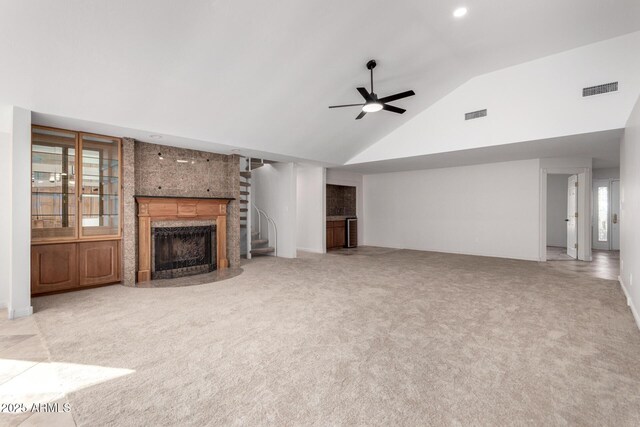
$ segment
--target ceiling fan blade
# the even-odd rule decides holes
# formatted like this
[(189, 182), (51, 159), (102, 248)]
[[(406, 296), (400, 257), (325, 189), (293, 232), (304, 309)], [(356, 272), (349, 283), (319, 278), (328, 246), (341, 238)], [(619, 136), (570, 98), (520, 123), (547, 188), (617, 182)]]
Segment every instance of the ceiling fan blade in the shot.
[(379, 99), (379, 102), (384, 103), (390, 102), (408, 97), (415, 95), (415, 92), (412, 90), (411, 90), (385, 97)]
[(364, 111), (362, 111), (356, 118), (356, 120), (359, 120), (363, 118), (367, 113)]
[(339, 108), (346, 107), (359, 106), (361, 107), (365, 104), (359, 103), (361, 104), (349, 104), (341, 105), (329, 106), (329, 108)]
[(385, 104), (383, 104), (383, 110), (384, 110), (400, 114), (403, 114), (406, 110), (404, 109), (389, 105)]
[(358, 91), (364, 99), (368, 102), (373, 101), (373, 99), (367, 90), (363, 87), (358, 87), (357, 89)]

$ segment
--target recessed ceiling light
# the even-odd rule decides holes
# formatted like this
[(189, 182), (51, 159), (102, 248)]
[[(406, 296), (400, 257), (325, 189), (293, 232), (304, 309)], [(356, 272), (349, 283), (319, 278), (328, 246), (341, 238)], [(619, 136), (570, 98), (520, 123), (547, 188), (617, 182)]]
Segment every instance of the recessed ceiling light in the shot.
[(456, 9), (455, 9), (453, 13), (453, 16), (457, 18), (460, 18), (466, 15), (468, 10), (467, 9), (466, 7), (460, 7)]
[(148, 136), (150, 137), (148, 138), (156, 140), (161, 139), (162, 139), (162, 136), (161, 135), (153, 134)]

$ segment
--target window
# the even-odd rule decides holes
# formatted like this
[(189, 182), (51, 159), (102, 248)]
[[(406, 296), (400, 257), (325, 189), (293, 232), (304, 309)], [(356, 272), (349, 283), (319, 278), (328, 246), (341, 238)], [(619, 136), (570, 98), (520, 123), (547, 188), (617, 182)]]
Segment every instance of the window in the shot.
[(598, 242), (608, 242), (608, 234), (609, 196), (608, 187), (602, 186), (598, 188), (597, 193), (598, 203), (597, 222)]

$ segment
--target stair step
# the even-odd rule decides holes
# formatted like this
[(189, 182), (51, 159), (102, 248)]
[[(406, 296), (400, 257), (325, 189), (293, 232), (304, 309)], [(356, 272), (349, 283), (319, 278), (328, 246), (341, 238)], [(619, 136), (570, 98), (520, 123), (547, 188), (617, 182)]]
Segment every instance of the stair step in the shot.
[(239, 183), (241, 187), (250, 187), (251, 185), (250, 183), (246, 182), (241, 182)]
[(240, 174), (241, 177), (247, 178), (251, 178), (251, 172), (247, 171), (241, 171)]
[(274, 161), (261, 159), (251, 159), (251, 169), (256, 169), (264, 165), (274, 164), (278, 162)]
[(252, 249), (251, 252), (252, 255), (256, 255), (267, 254), (275, 252), (275, 249), (272, 247), (262, 247), (264, 248), (260, 248)]
[(239, 200), (239, 203), (245, 204), (248, 203), (248, 200), (241, 200), (243, 199)]
[(252, 249), (255, 245), (256, 247), (258, 246), (267, 244), (270, 242), (266, 239), (252, 239)]
[(252, 231), (251, 233), (252, 239), (255, 238), (257, 239), (259, 236), (259, 232), (257, 231)]
[(248, 208), (242, 208), (241, 207), (240, 212), (248, 212)]
[(251, 194), (247, 191), (240, 191), (240, 195), (248, 195)]
[(247, 224), (240, 224), (240, 226), (241, 230), (243, 228), (247, 228)]

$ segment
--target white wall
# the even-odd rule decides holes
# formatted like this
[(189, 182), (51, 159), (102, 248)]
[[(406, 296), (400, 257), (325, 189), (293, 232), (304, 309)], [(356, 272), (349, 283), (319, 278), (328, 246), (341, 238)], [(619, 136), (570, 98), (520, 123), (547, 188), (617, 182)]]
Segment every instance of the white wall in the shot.
[(349, 172), (336, 169), (327, 169), (326, 174), (326, 184), (333, 185), (339, 185), (355, 187), (356, 189), (356, 215), (358, 219), (358, 245), (366, 245), (368, 244), (364, 225), (366, 220), (364, 213), (364, 194), (363, 175), (358, 173)]
[(11, 288), (8, 314), (11, 319), (32, 314), (30, 277), (31, 233), (30, 215), (31, 211), (31, 112), (21, 108), (13, 107), (12, 149), (12, 175), (13, 185), (11, 202), (12, 206), (11, 263)]
[[(11, 136), (12, 124), (12, 108), (9, 106), (0, 106), (0, 148), (3, 154), (0, 158), (0, 168), (3, 172), (5, 179), (0, 180), (0, 200), (11, 201), (12, 193), (12, 180), (10, 176), (12, 169), (12, 140)], [(11, 279), (11, 239), (3, 238), (0, 242), (0, 308), (7, 308), (9, 304), (9, 300)], [(11, 236), (11, 204), (5, 204), (0, 210), (0, 235), (5, 236)]]
[[(266, 212), (269, 216), (273, 218), (277, 226), (277, 253), (278, 257), (295, 258), (297, 242), (296, 233), (297, 229), (296, 214), (296, 166), (292, 163), (277, 163), (272, 165), (267, 164), (257, 169), (252, 172), (252, 195), (255, 205)], [(254, 210), (253, 220), (257, 220), (257, 215)], [(267, 224), (264, 220), (262, 226), (264, 231)], [(274, 238), (272, 230), (270, 240)], [(254, 226), (254, 232), (258, 228)], [(263, 238), (267, 235), (263, 232)]]
[(547, 246), (566, 247), (567, 243), (567, 225), (565, 220), (567, 217), (567, 197), (568, 177), (571, 175), (565, 174), (553, 174), (547, 176)]
[(620, 179), (620, 168), (599, 168), (593, 170), (593, 180), (600, 179)]
[(326, 235), (325, 231), (326, 205), (325, 167), (300, 164), (296, 166), (297, 172), (297, 183), (296, 188), (297, 198), (296, 202), (297, 238), (297, 249), (310, 252), (322, 253), (326, 253)]
[(31, 238), (30, 220), (31, 198), (31, 111), (13, 106), (0, 106), (0, 145), (3, 149), (3, 158), (0, 162), (4, 177), (0, 185), (0, 197), (6, 202), (0, 211), (0, 231), (2, 238), (0, 245), (0, 305), (8, 307), (8, 317), (11, 319), (32, 314), (30, 276), (30, 250)]
[(640, 162), (640, 98), (639, 98), (628, 121), (621, 146), (621, 164), (620, 168), (621, 182), (621, 216), (620, 227), (621, 249), (621, 268), (620, 281), (637, 323), (640, 328), (640, 183), (640, 172), (639, 168)]
[[(391, 133), (350, 160), (349, 164), (423, 155), (489, 146), (623, 128), (640, 91), (640, 56), (637, 52), (640, 41), (640, 31), (631, 34), (578, 48), (473, 78)], [(582, 98), (582, 87), (619, 81), (619, 92)], [(488, 108), (488, 117), (465, 122), (463, 113)]]
[(539, 239), (540, 161), (531, 160), (384, 174), (364, 175), (364, 205), (365, 227), (364, 233), (368, 245), (534, 260), (539, 260)]

